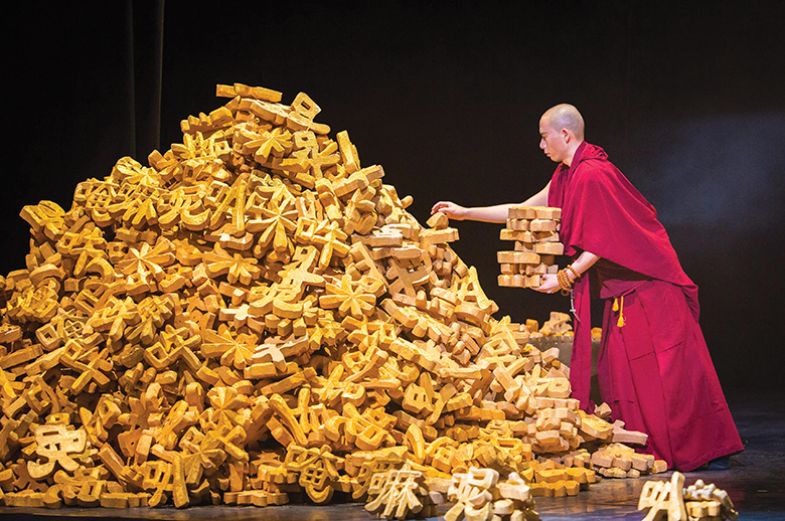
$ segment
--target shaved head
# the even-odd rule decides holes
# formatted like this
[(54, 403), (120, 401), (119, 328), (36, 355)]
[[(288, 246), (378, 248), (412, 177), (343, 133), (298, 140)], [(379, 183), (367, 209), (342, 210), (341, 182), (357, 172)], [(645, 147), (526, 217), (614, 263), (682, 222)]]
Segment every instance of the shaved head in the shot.
[(584, 141), (584, 120), (577, 108), (570, 104), (559, 104), (548, 109), (542, 116), (539, 123), (540, 143), (540, 148), (552, 161), (564, 163), (569, 166), (578, 147)]
[(561, 103), (550, 108), (541, 116), (541, 122), (557, 131), (564, 129), (571, 131), (576, 139), (583, 140), (584, 136), (584, 120), (577, 108), (571, 104)]

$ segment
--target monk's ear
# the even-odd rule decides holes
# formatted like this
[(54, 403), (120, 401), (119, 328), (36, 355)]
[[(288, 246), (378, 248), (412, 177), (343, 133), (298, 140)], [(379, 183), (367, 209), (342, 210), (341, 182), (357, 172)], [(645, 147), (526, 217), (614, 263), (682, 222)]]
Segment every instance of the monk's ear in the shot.
[(573, 137), (569, 130), (565, 128), (562, 128), (561, 131), (562, 136), (565, 142), (565, 143), (569, 143)]

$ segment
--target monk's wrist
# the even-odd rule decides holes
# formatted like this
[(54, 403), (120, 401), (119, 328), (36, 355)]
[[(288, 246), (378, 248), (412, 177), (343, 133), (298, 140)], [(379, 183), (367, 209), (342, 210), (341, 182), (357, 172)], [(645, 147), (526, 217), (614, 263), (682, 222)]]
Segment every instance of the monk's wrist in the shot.
[(568, 276), (571, 282), (573, 282), (573, 283), (580, 278), (582, 274), (571, 264), (568, 264), (564, 269)]
[(561, 269), (556, 274), (556, 278), (560, 289), (565, 292), (569, 292), (572, 288), (573, 282), (570, 278), (568, 271), (565, 269)]

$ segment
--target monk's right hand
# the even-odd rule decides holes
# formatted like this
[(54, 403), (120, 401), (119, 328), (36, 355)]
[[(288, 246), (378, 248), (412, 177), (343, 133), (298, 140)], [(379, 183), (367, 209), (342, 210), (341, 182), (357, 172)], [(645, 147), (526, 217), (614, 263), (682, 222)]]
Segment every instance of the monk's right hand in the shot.
[(468, 209), (450, 201), (439, 201), (431, 208), (431, 214), (435, 214), (436, 212), (440, 212), (446, 215), (450, 220), (463, 220), (466, 218)]

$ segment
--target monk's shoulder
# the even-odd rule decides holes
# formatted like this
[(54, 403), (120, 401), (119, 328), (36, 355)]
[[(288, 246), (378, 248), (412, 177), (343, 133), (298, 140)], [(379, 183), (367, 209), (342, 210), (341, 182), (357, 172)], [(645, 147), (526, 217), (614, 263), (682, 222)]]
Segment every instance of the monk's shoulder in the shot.
[(614, 171), (616, 170), (610, 162), (604, 159), (596, 158), (583, 160), (574, 170), (575, 182), (598, 183), (606, 183), (615, 181), (616, 176)]

